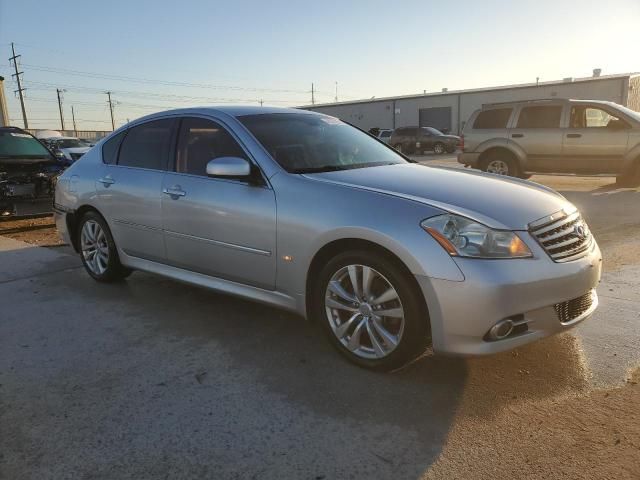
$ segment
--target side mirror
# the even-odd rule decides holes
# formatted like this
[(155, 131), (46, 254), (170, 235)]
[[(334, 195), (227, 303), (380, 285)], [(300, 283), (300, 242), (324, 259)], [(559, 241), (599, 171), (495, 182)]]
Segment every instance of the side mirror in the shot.
[(607, 125), (608, 130), (609, 129), (618, 131), (620, 130), (624, 130), (628, 127), (624, 121), (617, 119), (610, 119)]
[(221, 177), (249, 177), (251, 174), (251, 165), (247, 160), (239, 157), (219, 157), (208, 162), (206, 168), (206, 172), (208, 176)]

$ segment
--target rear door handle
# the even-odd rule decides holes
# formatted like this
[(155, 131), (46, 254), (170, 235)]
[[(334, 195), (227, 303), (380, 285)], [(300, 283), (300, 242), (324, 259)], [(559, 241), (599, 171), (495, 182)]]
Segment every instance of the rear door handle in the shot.
[(513, 135), (512, 133), (512, 138), (520, 138), (524, 137), (524, 134), (520, 133), (514, 133)]
[(568, 139), (569, 138), (581, 138), (582, 136), (581, 134), (577, 133), (570, 133), (566, 135)]
[(177, 187), (167, 188), (163, 189), (163, 193), (172, 197), (184, 197), (186, 194), (186, 192), (182, 190), (179, 186), (175, 186)]
[(99, 179), (98, 181), (103, 184), (103, 186), (108, 188), (111, 185), (115, 183), (115, 180), (109, 175)]

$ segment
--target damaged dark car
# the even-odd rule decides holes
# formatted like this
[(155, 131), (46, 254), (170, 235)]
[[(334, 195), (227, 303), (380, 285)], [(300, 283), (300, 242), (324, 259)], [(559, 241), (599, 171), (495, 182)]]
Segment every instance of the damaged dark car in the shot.
[(0, 127), (0, 217), (15, 216), (19, 202), (51, 198), (54, 190), (54, 181), (63, 168), (47, 148), (28, 132), (16, 127)]

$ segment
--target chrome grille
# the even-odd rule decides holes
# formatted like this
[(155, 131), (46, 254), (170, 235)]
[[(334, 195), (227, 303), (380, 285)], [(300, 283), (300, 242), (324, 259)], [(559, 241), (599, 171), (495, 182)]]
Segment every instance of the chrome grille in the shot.
[(581, 216), (579, 212), (575, 211), (571, 213), (561, 211), (554, 214), (529, 224), (529, 231), (552, 259), (556, 262), (565, 262), (578, 259), (582, 257), (588, 253), (592, 245), (593, 239), (590, 231), (586, 223)]
[(564, 302), (559, 303), (554, 305), (556, 312), (561, 323), (568, 323), (580, 316), (590, 309), (593, 304), (594, 298), (594, 292), (591, 291), (577, 298)]

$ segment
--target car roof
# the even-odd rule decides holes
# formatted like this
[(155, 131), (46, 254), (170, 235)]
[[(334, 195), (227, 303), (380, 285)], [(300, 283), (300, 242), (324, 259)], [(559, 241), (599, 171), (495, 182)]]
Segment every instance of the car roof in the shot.
[(243, 105), (216, 105), (209, 106), (185, 108), (168, 110), (155, 113), (136, 119), (132, 124), (157, 117), (169, 115), (207, 114), (219, 113), (234, 117), (239, 117), (251, 115), (289, 113), (305, 115), (311, 115), (326, 116), (325, 114), (294, 108), (263, 106)]

